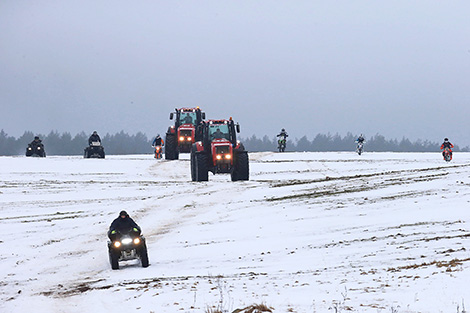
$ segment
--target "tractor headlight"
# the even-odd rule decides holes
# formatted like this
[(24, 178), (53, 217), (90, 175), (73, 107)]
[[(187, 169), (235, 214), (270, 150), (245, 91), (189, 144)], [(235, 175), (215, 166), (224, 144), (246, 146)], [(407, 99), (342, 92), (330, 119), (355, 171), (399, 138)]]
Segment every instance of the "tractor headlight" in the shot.
[(225, 157), (227, 159), (231, 159), (231, 155), (230, 154), (226, 154)]
[(135, 238), (133, 242), (134, 242), (135, 246), (136, 245), (140, 244), (141, 240), (139, 238)]
[(185, 139), (184, 135), (183, 137), (182, 135), (179, 139), (180, 141), (184, 141)]
[(193, 139), (190, 137), (185, 138), (188, 140), (186, 141), (191, 141)]
[(114, 242), (114, 247), (119, 248), (121, 246), (121, 242), (117, 241)]
[(216, 159), (219, 160), (223, 159), (222, 158), (222, 157), (219, 153), (217, 156), (216, 154)]

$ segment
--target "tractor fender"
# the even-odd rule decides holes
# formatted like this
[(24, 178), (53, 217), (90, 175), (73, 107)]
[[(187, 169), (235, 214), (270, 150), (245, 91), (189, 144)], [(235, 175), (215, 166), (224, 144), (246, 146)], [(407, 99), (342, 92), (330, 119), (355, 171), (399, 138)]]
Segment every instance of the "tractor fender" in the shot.
[(195, 152), (200, 152), (204, 151), (204, 147), (201, 141), (199, 141), (193, 144), (193, 150), (195, 147)]

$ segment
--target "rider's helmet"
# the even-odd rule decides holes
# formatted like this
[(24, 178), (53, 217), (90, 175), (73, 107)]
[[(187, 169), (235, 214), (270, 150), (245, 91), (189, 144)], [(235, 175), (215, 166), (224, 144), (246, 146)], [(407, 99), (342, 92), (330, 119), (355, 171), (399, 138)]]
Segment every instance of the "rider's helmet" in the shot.
[(97, 135), (97, 131), (95, 131), (94, 130), (93, 135)]
[(39, 136), (35, 136), (34, 139), (35, 140), (39, 140)]
[(120, 212), (119, 216), (123, 218), (125, 218), (129, 216), (127, 212), (123, 210), (123, 211)]
[(282, 127), (281, 131), (285, 132), (285, 129), (283, 128)]
[(446, 142), (450, 140), (447, 138), (444, 139), (445, 143)]
[(156, 139), (160, 138), (160, 134), (157, 134), (156, 138), (158, 138)]

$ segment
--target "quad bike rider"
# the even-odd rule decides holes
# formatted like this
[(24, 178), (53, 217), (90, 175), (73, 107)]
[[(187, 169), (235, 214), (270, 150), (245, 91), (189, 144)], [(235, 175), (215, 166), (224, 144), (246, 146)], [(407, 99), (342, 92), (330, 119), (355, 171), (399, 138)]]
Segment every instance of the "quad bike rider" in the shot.
[(162, 157), (162, 146), (164, 146), (164, 142), (162, 138), (161, 138), (159, 134), (157, 134), (157, 135), (153, 141), (152, 146), (153, 147), (155, 151), (155, 156), (153, 156), (157, 159), (161, 159)]
[(208, 171), (214, 174), (223, 173), (231, 173), (231, 181), (241, 181), (249, 179), (249, 161), (248, 154), (244, 147), (236, 138), (236, 133), (240, 133), (240, 126), (231, 119), (227, 120), (210, 120), (202, 122), (198, 127), (196, 136), (198, 141), (192, 145), (190, 161), (191, 161), (191, 177), (192, 181), (208, 181)]
[(450, 143), (448, 138), (445, 138), (443, 143), (440, 148), (440, 149), (443, 150), (442, 154), (444, 159), (446, 162), (450, 162), (452, 159), (452, 148), (455, 146), (451, 143)]
[(95, 130), (89, 138), (88, 141), (89, 146), (84, 149), (84, 158), (105, 158), (105, 155), (104, 148), (101, 144), (101, 139), (99, 135), (97, 133)]
[(127, 213), (126, 211), (121, 211), (118, 218), (113, 221), (109, 229), (108, 234), (110, 241), (108, 241), (108, 250), (110, 263), (113, 270), (119, 269), (119, 261), (131, 260), (140, 258), (142, 267), (148, 267), (149, 263), (148, 254), (145, 239), (141, 234), (141, 229)]
[(175, 116), (175, 124), (169, 127), (166, 133), (166, 140), (165, 159), (170, 160), (174, 160), (179, 158), (179, 153), (187, 153), (191, 151), (192, 144), (196, 141), (195, 138), (196, 127), (205, 119), (205, 112), (202, 112), (199, 107), (194, 108), (187, 108), (175, 109), (175, 112), (170, 113), (170, 117), (171, 121)]
[(286, 140), (288, 136), (288, 135), (284, 128), (282, 128), (280, 133), (276, 136), (279, 137), (278, 142), (278, 148), (279, 152), (284, 152), (286, 147)]
[(363, 149), (365, 141), (365, 137), (364, 139), (363, 134), (360, 134), (360, 135), (356, 140), (355, 142), (357, 143), (356, 151), (360, 156), (363, 152)]
[(46, 157), (46, 153), (44, 147), (43, 143), (42, 145), (42, 140), (40, 140), (39, 136), (35, 136), (33, 141), (32, 142), (28, 144), (28, 146), (26, 150), (26, 156), (29, 157)]

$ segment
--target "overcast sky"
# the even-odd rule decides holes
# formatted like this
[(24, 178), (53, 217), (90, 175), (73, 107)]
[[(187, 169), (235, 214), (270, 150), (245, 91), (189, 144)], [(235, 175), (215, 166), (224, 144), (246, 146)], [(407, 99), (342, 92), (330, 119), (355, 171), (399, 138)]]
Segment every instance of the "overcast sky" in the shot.
[(102, 135), (123, 130), (130, 133), (141, 131), (149, 135), (164, 134), (170, 123), (169, 114), (176, 107), (200, 106), (210, 118), (233, 118), (241, 124), (242, 136), (275, 136), (283, 126), (293, 138), (306, 135), (311, 139), (318, 133), (364, 133), (366, 138), (378, 133), (390, 138), (427, 139), (440, 142), (446, 136), (459, 145), (470, 145), (470, 1), (313, 1), (286, 1), (264, 0), (213, 1), (27, 0), (0, 0), (0, 129), (17, 138), (26, 130), (46, 134), (53, 130), (75, 134), (83, 130), (90, 134), (95, 129)]

